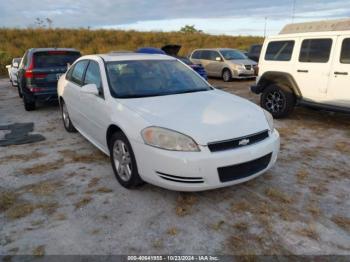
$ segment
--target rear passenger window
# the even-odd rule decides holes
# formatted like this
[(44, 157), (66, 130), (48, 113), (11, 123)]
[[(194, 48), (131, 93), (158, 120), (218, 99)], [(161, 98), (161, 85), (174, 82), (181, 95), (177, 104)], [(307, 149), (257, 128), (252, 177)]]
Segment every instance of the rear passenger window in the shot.
[(72, 71), (71, 75), (70, 80), (78, 84), (78, 85), (82, 85), (83, 83), (83, 78), (86, 66), (87, 66), (88, 62), (89, 61), (85, 60), (77, 63), (72, 70)]
[(202, 51), (201, 55), (201, 59), (208, 60), (210, 60), (210, 52), (208, 51)]
[(341, 49), (340, 62), (346, 64), (350, 64), (350, 38), (346, 38), (345, 40), (344, 38)]
[(293, 51), (294, 45), (294, 41), (273, 41), (268, 44), (265, 56), (265, 60), (274, 61), (290, 61)]
[(195, 59), (201, 59), (201, 51), (196, 51), (192, 54), (192, 58)]
[(300, 62), (319, 63), (326, 63), (329, 61), (330, 53), (332, 45), (332, 39), (306, 39), (304, 40), (303, 40), (300, 52), (299, 59)]

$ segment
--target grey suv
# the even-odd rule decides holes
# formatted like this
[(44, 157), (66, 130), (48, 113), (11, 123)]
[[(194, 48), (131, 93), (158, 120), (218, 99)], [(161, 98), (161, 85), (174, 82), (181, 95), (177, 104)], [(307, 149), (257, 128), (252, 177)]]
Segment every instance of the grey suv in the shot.
[(238, 79), (255, 78), (255, 70), (257, 63), (251, 60), (247, 57), (241, 52), (235, 49), (223, 48), (218, 48), (216, 49), (200, 49), (194, 50), (190, 56), (191, 62), (198, 64), (202, 64), (207, 72), (208, 76), (217, 77), (221, 77), (226, 82), (230, 81), (233, 79)]

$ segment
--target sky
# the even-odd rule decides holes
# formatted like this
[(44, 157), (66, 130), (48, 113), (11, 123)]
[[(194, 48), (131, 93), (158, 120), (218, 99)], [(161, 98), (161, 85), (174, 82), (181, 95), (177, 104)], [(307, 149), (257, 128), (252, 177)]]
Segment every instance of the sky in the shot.
[(198, 29), (210, 34), (241, 35), (264, 35), (266, 22), (266, 36), (278, 33), (286, 23), (334, 19), (343, 18), (350, 18), (350, 0), (238, 0), (126, 0), (21, 0), (12, 1), (6, 0), (0, 0), (0, 27), (17, 27), (22, 28), (33, 26), (37, 17), (42, 19), (49, 18), (53, 21), (53, 27), (77, 28), (82, 27), (113, 29), (120, 29), (144, 31), (177, 31), (185, 25), (194, 25)]

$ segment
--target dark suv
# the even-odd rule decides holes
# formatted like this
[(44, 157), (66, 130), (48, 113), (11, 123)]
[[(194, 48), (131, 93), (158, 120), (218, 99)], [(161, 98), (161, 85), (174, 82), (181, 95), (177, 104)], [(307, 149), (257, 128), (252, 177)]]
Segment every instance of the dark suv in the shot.
[(66, 72), (68, 65), (72, 63), (81, 56), (80, 52), (75, 49), (61, 48), (33, 48), (28, 50), (27, 50), (23, 57), (18, 73), (18, 80), (19, 84), (18, 89), (19, 96), (23, 98), (24, 106), (27, 111), (34, 110), (36, 106), (36, 101), (49, 101), (57, 99), (57, 83), (60, 76)]

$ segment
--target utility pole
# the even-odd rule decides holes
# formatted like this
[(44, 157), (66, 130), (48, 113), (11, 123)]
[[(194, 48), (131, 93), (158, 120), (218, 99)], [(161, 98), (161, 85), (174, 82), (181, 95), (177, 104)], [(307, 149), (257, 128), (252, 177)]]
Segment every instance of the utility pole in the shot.
[(296, 0), (293, 0), (292, 16), (292, 23), (294, 23), (295, 13), (296, 4)]
[(266, 38), (267, 22), (267, 17), (265, 17), (264, 31), (264, 38)]

